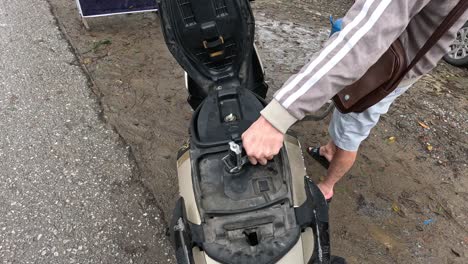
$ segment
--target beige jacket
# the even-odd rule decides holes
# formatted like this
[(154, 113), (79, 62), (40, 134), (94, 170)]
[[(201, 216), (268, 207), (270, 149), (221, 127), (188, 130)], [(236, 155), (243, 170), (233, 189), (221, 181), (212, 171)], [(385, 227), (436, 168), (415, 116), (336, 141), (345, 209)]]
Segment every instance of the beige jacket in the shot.
[[(344, 87), (357, 81), (381, 56), (397, 38), (401, 40), (408, 56), (408, 62), (412, 60), (418, 51), (442, 21), (458, 2), (458, 0), (357, 0), (343, 19), (343, 30), (333, 35), (326, 43), (323, 49), (312, 57), (309, 63), (303, 67), (299, 73), (292, 76), (274, 96), (274, 100), (260, 113), (275, 127), (284, 134), (292, 124), (301, 119), (308, 113), (316, 111)], [(438, 43), (415, 67), (402, 82), (411, 83), (435, 67), (438, 61), (446, 54), (458, 31), (468, 19), (468, 11), (455, 25)]]

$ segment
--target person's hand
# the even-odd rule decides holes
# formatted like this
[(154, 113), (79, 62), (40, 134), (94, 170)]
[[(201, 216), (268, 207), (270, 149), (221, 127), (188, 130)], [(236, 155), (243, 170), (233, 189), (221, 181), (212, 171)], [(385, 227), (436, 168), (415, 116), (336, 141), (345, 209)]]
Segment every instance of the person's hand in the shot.
[(259, 163), (266, 166), (267, 161), (273, 159), (274, 156), (278, 154), (280, 150), (283, 145), (284, 135), (278, 130), (274, 127), (262, 116), (258, 120), (251, 125), (249, 129), (242, 134), (243, 146), (251, 163), (255, 165)]

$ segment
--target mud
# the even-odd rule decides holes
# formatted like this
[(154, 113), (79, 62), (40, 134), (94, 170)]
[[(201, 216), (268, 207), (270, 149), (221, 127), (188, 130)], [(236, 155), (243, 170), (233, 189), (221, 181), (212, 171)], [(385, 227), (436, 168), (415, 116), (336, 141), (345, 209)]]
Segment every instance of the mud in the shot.
[[(343, 181), (338, 184), (331, 209), (333, 253), (346, 257), (350, 263), (468, 263), (468, 113), (468, 71), (441, 63), (438, 68), (419, 82), (406, 94), (399, 99), (363, 145), (356, 164)], [(141, 181), (154, 195), (156, 203), (163, 217), (160, 224), (167, 225), (177, 193), (176, 168), (176, 153), (187, 137), (187, 130), (191, 112), (186, 100), (182, 71), (167, 50), (160, 29), (159, 20), (155, 14), (142, 14), (90, 19), (91, 31), (86, 31), (80, 23), (74, 1), (50, 0), (57, 16), (94, 83), (94, 91), (101, 101), (105, 118), (131, 147), (141, 172)], [(261, 54), (271, 89), (269, 96), (293, 73), (306, 63), (308, 55), (318, 50), (328, 35), (328, 15), (344, 15), (351, 1), (291, 0), (258, 0), (253, 4), (257, 22), (257, 44)], [(327, 141), (327, 119), (319, 122), (302, 122), (293, 127), (304, 145), (316, 145)], [(306, 157), (308, 173), (317, 180), (326, 173), (311, 159)], [(174, 262), (166, 256), (155, 258), (148, 254), (148, 261)]]

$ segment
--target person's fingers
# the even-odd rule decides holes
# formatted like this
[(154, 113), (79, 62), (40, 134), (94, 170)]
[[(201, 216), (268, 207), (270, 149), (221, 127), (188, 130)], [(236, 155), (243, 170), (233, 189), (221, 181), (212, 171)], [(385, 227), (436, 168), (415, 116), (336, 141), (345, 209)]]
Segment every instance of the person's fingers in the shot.
[(257, 160), (258, 159), (253, 158), (255, 157), (249, 156), (248, 158), (250, 162), (252, 165), (256, 165), (258, 163)]
[(258, 162), (262, 165), (267, 165), (267, 159), (265, 158), (260, 158), (259, 160), (258, 158)]
[(274, 157), (274, 155), (270, 155), (272, 156), (268, 156), (267, 159), (268, 160), (272, 160)]

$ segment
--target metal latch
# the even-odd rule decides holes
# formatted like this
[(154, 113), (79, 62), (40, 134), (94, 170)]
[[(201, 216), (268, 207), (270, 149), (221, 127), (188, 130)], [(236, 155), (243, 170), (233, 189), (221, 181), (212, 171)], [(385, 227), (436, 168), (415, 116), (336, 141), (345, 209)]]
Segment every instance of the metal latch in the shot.
[(205, 40), (203, 41), (203, 45), (205, 49), (209, 49), (214, 48), (220, 45), (224, 44), (224, 38), (221, 36), (219, 36), (218, 39), (209, 42)]
[(246, 156), (242, 157), (242, 147), (234, 142), (232, 141), (230, 142), (229, 143), (230, 149), (230, 153), (222, 159), (229, 173), (234, 174), (234, 173), (238, 173), (248, 161), (248, 157)]
[(224, 38), (221, 36), (219, 36), (218, 39), (217, 39), (213, 41), (208, 41), (204, 40), (203, 43), (203, 47), (208, 50), (210, 58), (214, 58), (220, 56), (224, 54)]

